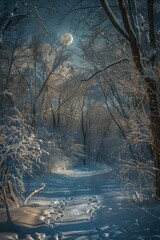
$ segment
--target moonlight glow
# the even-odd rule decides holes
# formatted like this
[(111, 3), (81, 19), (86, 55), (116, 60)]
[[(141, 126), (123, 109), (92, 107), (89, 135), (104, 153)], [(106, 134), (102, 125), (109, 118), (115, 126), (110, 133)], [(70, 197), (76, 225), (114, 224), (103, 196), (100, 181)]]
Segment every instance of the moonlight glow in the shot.
[(61, 44), (63, 44), (67, 46), (71, 44), (72, 44), (73, 40), (73, 36), (69, 33), (65, 33), (61, 35), (60, 40)]

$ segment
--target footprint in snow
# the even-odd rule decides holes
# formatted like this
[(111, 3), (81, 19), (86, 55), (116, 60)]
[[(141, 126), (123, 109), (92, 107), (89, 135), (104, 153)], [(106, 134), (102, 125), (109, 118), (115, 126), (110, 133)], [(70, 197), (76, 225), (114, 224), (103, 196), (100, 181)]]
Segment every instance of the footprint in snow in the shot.
[(53, 240), (63, 240), (64, 238), (63, 237), (63, 233), (60, 232), (60, 233), (55, 234), (53, 238)]
[[(108, 232), (104, 232), (104, 230), (103, 230), (99, 227), (97, 225), (95, 229), (97, 230), (97, 232), (100, 240), (101, 239), (102, 240), (109, 239), (110, 234)], [(108, 229), (108, 228), (107, 227), (107, 229)]]
[(90, 197), (89, 200), (90, 202), (96, 200), (97, 198), (97, 196), (94, 196), (94, 195)]
[(65, 205), (61, 205), (59, 208), (62, 210), (66, 209), (65, 208)]
[(34, 240), (31, 235), (26, 234), (24, 240)]
[(48, 236), (44, 233), (37, 233), (36, 231), (35, 236), (35, 240), (47, 240), (51, 237)]

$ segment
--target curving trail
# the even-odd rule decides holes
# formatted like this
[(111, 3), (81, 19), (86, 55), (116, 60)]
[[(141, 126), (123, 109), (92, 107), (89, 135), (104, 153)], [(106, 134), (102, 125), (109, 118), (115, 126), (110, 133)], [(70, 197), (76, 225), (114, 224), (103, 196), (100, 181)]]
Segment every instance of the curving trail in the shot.
[[(93, 167), (83, 168), (57, 174), (55, 173), (51, 174), (47, 179), (43, 179), (47, 187), (29, 202), (29, 207), (39, 208), (43, 206), (43, 210), (40, 217), (44, 224), (38, 228), (30, 228), (30, 231), (25, 230), (22, 234), (16, 235), (17, 238), (3, 238), (3, 240), (7, 239), (40, 240), (60, 240), (64, 239), (69, 240), (101, 240), (105, 239), (126, 240), (135, 239), (139, 240), (160, 239), (160, 217), (160, 207), (157, 202), (138, 205), (126, 201), (123, 196), (123, 186), (113, 179), (111, 170), (103, 167)], [(36, 188), (36, 183), (34, 183), (32, 188)]]

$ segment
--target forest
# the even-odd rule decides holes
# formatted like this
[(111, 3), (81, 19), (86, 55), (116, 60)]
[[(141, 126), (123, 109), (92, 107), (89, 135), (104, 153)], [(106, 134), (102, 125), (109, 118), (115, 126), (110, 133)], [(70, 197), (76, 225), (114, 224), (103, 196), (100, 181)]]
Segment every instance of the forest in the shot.
[[(103, 204), (97, 205), (100, 200), (97, 190), (100, 185), (101, 196), (106, 200), (104, 188), (111, 189), (113, 177), (117, 182), (115, 193), (122, 190), (125, 200), (140, 204), (153, 201), (157, 210), (156, 219), (159, 219), (160, 181), (160, 109), (159, 105), (160, 97), (160, 0), (44, 0), (0, 0), (0, 156), (0, 211), (4, 217), (0, 217), (0, 232), (13, 232), (13, 235), (0, 235), (0, 239), (4, 240), (13, 239), (37, 240), (56, 239), (132, 239), (120, 229), (122, 236), (106, 233), (96, 226), (97, 235), (62, 235), (56, 231), (67, 232), (66, 228), (48, 233), (43, 229), (41, 233), (37, 228), (32, 231), (25, 226), (22, 231), (20, 224), (14, 221), (14, 210), (25, 207), (34, 208), (35, 204), (40, 204), (36, 211), (42, 210), (42, 202), (38, 203), (33, 201), (39, 193), (41, 200), (46, 197), (52, 182), (54, 187), (53, 196), (58, 188), (64, 191), (64, 204), (60, 204), (59, 209), (68, 204), (73, 205), (73, 198), (79, 196), (83, 185), (85, 194), (91, 195), (88, 205), (95, 205), (88, 212), (95, 213), (95, 209), (102, 208)], [(159, 239), (160, 232), (158, 237), (144, 238), (137, 234), (133, 239)], [(73, 193), (67, 195), (63, 187)], [(65, 211), (65, 217), (72, 218)], [(102, 213), (99, 213), (99, 219), (102, 220)], [(95, 183), (97, 189), (92, 189)], [(107, 207), (110, 212), (113, 207)], [(74, 181), (72, 177), (78, 176)]]

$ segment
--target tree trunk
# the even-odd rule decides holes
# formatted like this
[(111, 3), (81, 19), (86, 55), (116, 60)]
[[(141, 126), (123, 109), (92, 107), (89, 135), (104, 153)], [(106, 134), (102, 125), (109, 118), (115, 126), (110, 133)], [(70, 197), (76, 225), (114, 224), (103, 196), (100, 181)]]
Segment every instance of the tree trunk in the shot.
[[(153, 74), (153, 78), (145, 75), (145, 70), (152, 67), (152, 72), (154, 73), (155, 68), (153, 67), (155, 66), (157, 43), (155, 31), (155, 21), (154, 0), (147, 0), (147, 12), (148, 18), (147, 22), (149, 39), (146, 39), (146, 45), (143, 49), (145, 42), (140, 41), (139, 36), (143, 34), (145, 40), (144, 32), (139, 28), (137, 28), (137, 24), (140, 25), (137, 18), (136, 23), (130, 19), (134, 16), (138, 16), (138, 12), (135, 7), (136, 1), (132, 1), (134, 8), (128, 10), (127, 1), (123, 0), (118, 0), (118, 4), (121, 15), (122, 21), (119, 21), (111, 9), (109, 4), (107, 0), (100, 0), (101, 4), (109, 19), (112, 24), (123, 37), (128, 41), (130, 46), (135, 67), (139, 73), (145, 81), (147, 85), (147, 92), (149, 104), (150, 123), (151, 135), (151, 145), (155, 167), (156, 169), (155, 173), (156, 177), (156, 194), (159, 199), (160, 197), (160, 138), (160, 117), (158, 100), (157, 91), (156, 81)], [(149, 42), (150, 47), (147, 51), (152, 53), (144, 63), (143, 55), (146, 51)]]
[(9, 208), (7, 200), (7, 196), (4, 188), (0, 183), (0, 189), (2, 192), (2, 193), (4, 200), (5, 208), (6, 208), (7, 222), (12, 224), (12, 220), (10, 214)]
[(82, 132), (83, 144), (83, 150), (85, 155), (83, 159), (83, 165), (86, 165), (86, 157), (87, 143), (87, 130), (84, 118), (84, 113), (85, 99), (83, 99), (82, 107), (81, 118), (81, 128)]
[(148, 86), (147, 90), (149, 102), (150, 114), (150, 123), (151, 131), (152, 135), (151, 144), (154, 160), (156, 170), (155, 175), (156, 173), (156, 195), (159, 199), (160, 197), (160, 120), (159, 107), (157, 95), (156, 93), (157, 89), (156, 83), (154, 79), (150, 78), (146, 78), (145, 81), (146, 82)]

